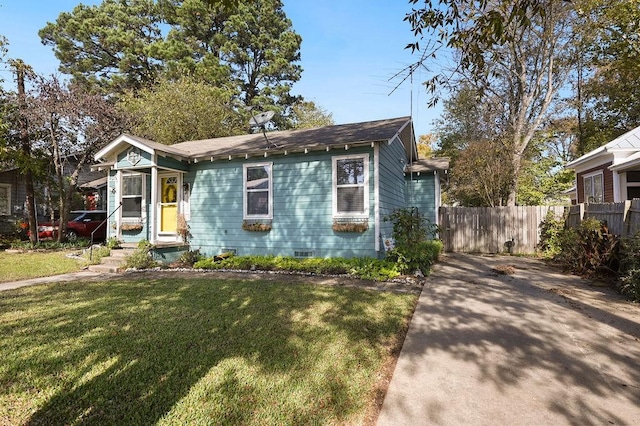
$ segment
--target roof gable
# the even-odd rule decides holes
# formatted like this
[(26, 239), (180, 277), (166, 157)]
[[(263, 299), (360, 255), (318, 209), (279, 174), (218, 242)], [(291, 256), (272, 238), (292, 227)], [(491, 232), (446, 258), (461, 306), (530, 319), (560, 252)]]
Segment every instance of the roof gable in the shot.
[(604, 145), (591, 151), (567, 164), (567, 168), (575, 168), (575, 166), (579, 165), (598, 157), (604, 155), (617, 152), (631, 152), (640, 151), (640, 126), (618, 137)]

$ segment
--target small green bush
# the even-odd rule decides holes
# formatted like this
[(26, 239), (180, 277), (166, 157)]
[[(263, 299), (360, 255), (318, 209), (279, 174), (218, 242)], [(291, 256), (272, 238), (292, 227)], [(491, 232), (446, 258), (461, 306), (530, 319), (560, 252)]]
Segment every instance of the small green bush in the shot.
[(130, 255), (125, 258), (124, 265), (125, 269), (151, 269), (160, 266), (158, 262), (154, 260), (151, 254), (151, 250), (153, 246), (149, 241), (145, 240), (141, 240), (138, 244), (136, 250)]
[(540, 236), (540, 241), (538, 244), (538, 250), (546, 256), (552, 258), (561, 252), (562, 235), (565, 230), (565, 222), (564, 218), (558, 218), (553, 211), (550, 210), (543, 221), (539, 224)]
[(634, 301), (640, 302), (640, 233), (631, 238), (621, 242), (620, 285), (620, 292), (625, 295), (630, 299)]
[(204, 257), (198, 248), (195, 250), (190, 250), (182, 253), (178, 259), (178, 263), (186, 267), (191, 267), (197, 262), (204, 258)]
[(91, 249), (87, 249), (83, 252), (83, 256), (89, 264), (100, 264), (102, 258), (110, 256), (111, 249), (107, 246), (95, 246)]
[(114, 236), (110, 237), (105, 241), (105, 246), (111, 249), (119, 248), (120, 246), (120, 242), (118, 238)]
[(393, 225), (392, 235), (396, 245), (387, 252), (387, 258), (391, 261), (397, 263), (399, 272), (404, 274), (413, 273), (419, 270), (424, 274), (428, 274), (433, 263), (438, 259), (443, 247), (442, 243), (434, 238), (438, 235), (439, 229), (437, 225), (431, 223), (421, 214), (416, 207), (395, 210), (389, 215), (384, 217), (384, 221), (391, 221)]

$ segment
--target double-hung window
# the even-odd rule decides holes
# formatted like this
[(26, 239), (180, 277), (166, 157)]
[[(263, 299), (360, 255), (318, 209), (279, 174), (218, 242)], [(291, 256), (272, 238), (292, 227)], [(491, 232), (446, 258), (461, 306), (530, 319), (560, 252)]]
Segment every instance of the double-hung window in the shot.
[(122, 218), (142, 218), (143, 185), (143, 175), (140, 174), (122, 175)]
[(272, 200), (272, 163), (261, 163), (259, 164), (245, 164), (243, 168), (244, 200), (244, 219), (272, 219), (273, 215), (272, 208), (273, 203)]
[(368, 174), (369, 164), (369, 158), (368, 154), (333, 157), (333, 213), (334, 217), (368, 217), (369, 209), (369, 178)]
[(598, 172), (598, 173), (586, 176), (583, 177), (584, 189), (584, 202), (591, 203), (602, 203), (604, 200), (604, 191), (603, 176), (602, 172)]

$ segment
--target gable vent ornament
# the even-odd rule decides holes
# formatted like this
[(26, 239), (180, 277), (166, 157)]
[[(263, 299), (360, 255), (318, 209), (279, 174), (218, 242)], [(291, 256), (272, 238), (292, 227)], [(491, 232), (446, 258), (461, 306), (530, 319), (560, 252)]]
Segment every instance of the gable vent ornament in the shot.
[(129, 163), (133, 166), (137, 165), (141, 160), (141, 158), (140, 149), (133, 147), (128, 150), (126, 158)]

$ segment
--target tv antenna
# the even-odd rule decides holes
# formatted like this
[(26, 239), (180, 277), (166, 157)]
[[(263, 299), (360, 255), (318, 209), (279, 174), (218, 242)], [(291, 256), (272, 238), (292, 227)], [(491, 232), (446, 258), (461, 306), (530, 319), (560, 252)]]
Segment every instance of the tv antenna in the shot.
[(277, 148), (278, 147), (275, 143), (273, 144), (270, 142), (266, 134), (266, 125), (270, 122), (274, 115), (274, 111), (267, 111), (256, 114), (252, 114), (249, 120), (249, 125), (251, 129), (261, 129), (263, 135), (267, 144), (267, 150), (272, 145)]

